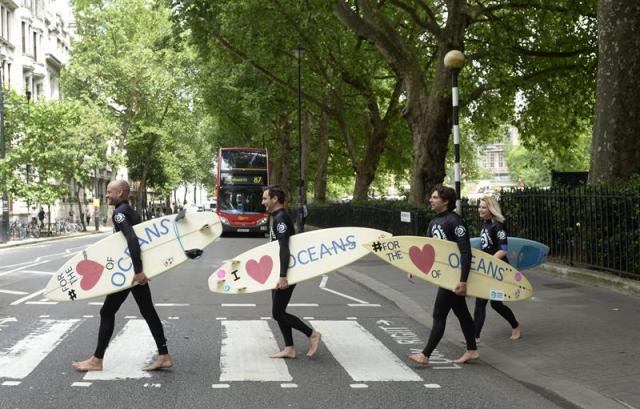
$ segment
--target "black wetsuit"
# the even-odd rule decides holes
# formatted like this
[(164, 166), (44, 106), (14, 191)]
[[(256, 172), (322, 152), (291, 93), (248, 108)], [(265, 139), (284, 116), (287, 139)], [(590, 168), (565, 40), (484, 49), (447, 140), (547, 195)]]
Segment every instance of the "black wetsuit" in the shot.
[[(312, 335), (313, 330), (296, 316), (287, 313), (286, 309), (291, 298), (295, 285), (290, 285), (287, 289), (281, 290), (276, 289), (272, 290), (272, 312), (273, 318), (277, 321), (284, 338), (285, 346), (293, 346), (292, 328), (299, 330), (308, 337)], [(279, 241), (280, 277), (287, 277), (288, 266), (290, 257), (289, 238), (295, 234), (294, 226), (288, 213), (283, 209), (279, 209), (272, 214), (270, 218), (270, 241)]]
[[(98, 342), (94, 356), (102, 360), (114, 330), (116, 313), (131, 291), (142, 315), (149, 327), (158, 349), (160, 355), (168, 353), (162, 324), (153, 304), (149, 284), (145, 285), (137, 285), (119, 292), (107, 295), (100, 313), (101, 318), (99, 331)], [(129, 203), (125, 201), (116, 206), (112, 218), (114, 230), (122, 232), (126, 239), (135, 274), (143, 272), (142, 265), (140, 246), (132, 226), (141, 223), (140, 216), (132, 209)]]
[[(482, 225), (480, 234), (482, 250), (487, 253), (493, 255), (500, 250), (507, 251), (507, 235), (502, 223), (485, 220)], [(479, 339), (486, 317), (486, 311), (487, 299), (476, 298), (476, 302), (474, 312), (475, 337)], [(491, 300), (490, 303), (493, 309), (509, 322), (513, 330), (517, 328), (519, 324), (510, 308), (500, 301)], [(502, 260), (508, 262), (506, 255)]]
[[(438, 344), (444, 334), (448, 312), (453, 310), (460, 323), (467, 345), (468, 350), (477, 350), (474, 335), (474, 325), (464, 296), (459, 296), (447, 289), (439, 288), (436, 297), (433, 314), (433, 326), (426, 346), (423, 351), (424, 356), (429, 357)], [(468, 232), (462, 218), (452, 211), (445, 211), (434, 218), (428, 226), (427, 237), (434, 238), (456, 242), (460, 251), (460, 264), (461, 268), (460, 281), (466, 282), (470, 271), (471, 261), (471, 250)]]

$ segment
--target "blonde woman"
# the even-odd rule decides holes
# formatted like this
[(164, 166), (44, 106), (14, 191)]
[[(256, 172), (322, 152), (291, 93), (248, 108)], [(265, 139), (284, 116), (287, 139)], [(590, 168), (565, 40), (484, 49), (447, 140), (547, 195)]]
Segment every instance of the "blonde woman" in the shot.
[[(480, 202), (478, 210), (482, 223), (480, 235), (482, 250), (508, 263), (507, 256), (507, 235), (503, 224), (505, 219), (502, 213), (497, 200), (491, 196), (485, 196)], [(491, 300), (490, 303), (492, 308), (497, 312), (511, 325), (512, 331), (511, 339), (516, 340), (521, 337), (520, 326), (513, 313), (510, 308), (505, 305), (500, 301)], [(474, 319), (476, 343), (480, 341), (480, 334), (485, 320), (486, 312), (486, 308), (488, 300), (477, 298), (474, 313)]]

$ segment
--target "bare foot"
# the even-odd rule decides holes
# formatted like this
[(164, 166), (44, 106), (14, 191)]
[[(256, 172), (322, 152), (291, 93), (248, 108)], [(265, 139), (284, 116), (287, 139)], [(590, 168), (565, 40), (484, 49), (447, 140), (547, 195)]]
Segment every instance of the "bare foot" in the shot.
[(407, 358), (411, 361), (421, 365), (428, 365), (429, 361), (427, 356), (426, 356), (422, 353), (417, 353), (413, 354), (407, 355)]
[(321, 333), (317, 332), (318, 331), (313, 331), (312, 335), (309, 338), (309, 347), (308, 351), (306, 355), (310, 358), (314, 357), (319, 347), (320, 342), (321, 338)]
[(476, 345), (477, 344), (479, 344), (481, 339), (478, 337), (479, 338), (475, 338)]
[(479, 352), (476, 350), (466, 350), (464, 354), (461, 357), (454, 361), (454, 363), (461, 364), (466, 363), (479, 358)]
[(291, 359), (295, 359), (297, 355), (296, 351), (294, 347), (285, 347), (284, 350), (277, 352), (272, 355), (271, 354), (271, 358), (280, 358)]
[(102, 361), (104, 360), (94, 357), (96, 356), (92, 356), (86, 360), (82, 361), (72, 361), (72, 367), (77, 370), (82, 372), (95, 371), (101, 371), (103, 368)]
[(512, 329), (512, 334), (510, 338), (512, 340), (517, 340), (521, 338), (521, 333), (520, 326), (519, 324), (516, 328)]
[(172, 361), (169, 355), (170, 354), (162, 354), (164, 355), (159, 355), (157, 359), (153, 362), (147, 366), (142, 369), (145, 371), (152, 371), (162, 369), (167, 369), (172, 367), (173, 365)]

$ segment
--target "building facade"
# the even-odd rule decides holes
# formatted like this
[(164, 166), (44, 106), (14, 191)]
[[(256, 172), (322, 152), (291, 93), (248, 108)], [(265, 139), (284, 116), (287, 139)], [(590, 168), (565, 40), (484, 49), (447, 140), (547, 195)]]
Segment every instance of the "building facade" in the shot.
[(74, 34), (74, 21), (72, 12), (67, 0), (0, 0), (0, 73), (5, 88), (11, 89), (34, 100), (43, 99), (58, 99), (62, 97), (60, 89), (60, 71), (70, 58), (71, 40)]

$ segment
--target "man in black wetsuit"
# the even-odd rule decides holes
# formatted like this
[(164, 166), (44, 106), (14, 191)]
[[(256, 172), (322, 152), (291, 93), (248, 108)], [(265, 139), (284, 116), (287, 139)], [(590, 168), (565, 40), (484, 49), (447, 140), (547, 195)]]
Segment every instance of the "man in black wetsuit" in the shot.
[(441, 288), (438, 288), (433, 314), (433, 324), (429, 339), (423, 351), (407, 356), (412, 361), (424, 365), (428, 364), (429, 357), (443, 336), (449, 311), (453, 310), (460, 323), (467, 345), (467, 349), (463, 355), (453, 362), (464, 363), (479, 358), (479, 354), (476, 346), (474, 334), (474, 324), (465, 301), (466, 289), (466, 282), (470, 271), (471, 261), (471, 249), (469, 235), (463, 220), (460, 216), (453, 212), (456, 201), (456, 192), (451, 188), (439, 185), (433, 191), (429, 201), (432, 209), (437, 215), (430, 223), (427, 230), (427, 237), (456, 242), (460, 251), (460, 262), (461, 270), (459, 282), (452, 291)]
[[(142, 315), (148, 324), (158, 349), (158, 358), (144, 369), (148, 371), (172, 367), (172, 362), (168, 352), (162, 324), (154, 307), (149, 286), (149, 280), (143, 271), (140, 246), (132, 226), (141, 223), (140, 216), (133, 210), (127, 201), (131, 189), (125, 180), (118, 180), (110, 183), (107, 188), (106, 197), (109, 204), (116, 206), (112, 218), (114, 225), (114, 230), (122, 232), (126, 239), (134, 269), (133, 287), (108, 295), (100, 311), (101, 318), (97, 345), (94, 355), (84, 361), (74, 361), (71, 366), (80, 371), (99, 371), (103, 369), (103, 360), (104, 354), (114, 330), (116, 313), (131, 291)], [(138, 348), (135, 344), (130, 348)]]
[(321, 334), (311, 328), (296, 316), (287, 313), (286, 309), (296, 284), (289, 286), (287, 279), (287, 274), (290, 255), (289, 238), (295, 233), (293, 224), (289, 215), (284, 209), (285, 193), (279, 186), (270, 186), (263, 191), (262, 203), (270, 216), (270, 241), (279, 241), (280, 277), (276, 289), (272, 290), (272, 315), (277, 322), (283, 335), (286, 347), (281, 351), (274, 353), (271, 358), (296, 358), (296, 352), (293, 341), (292, 328), (299, 330), (309, 338), (309, 345), (307, 356), (312, 357), (316, 354), (321, 338)]

